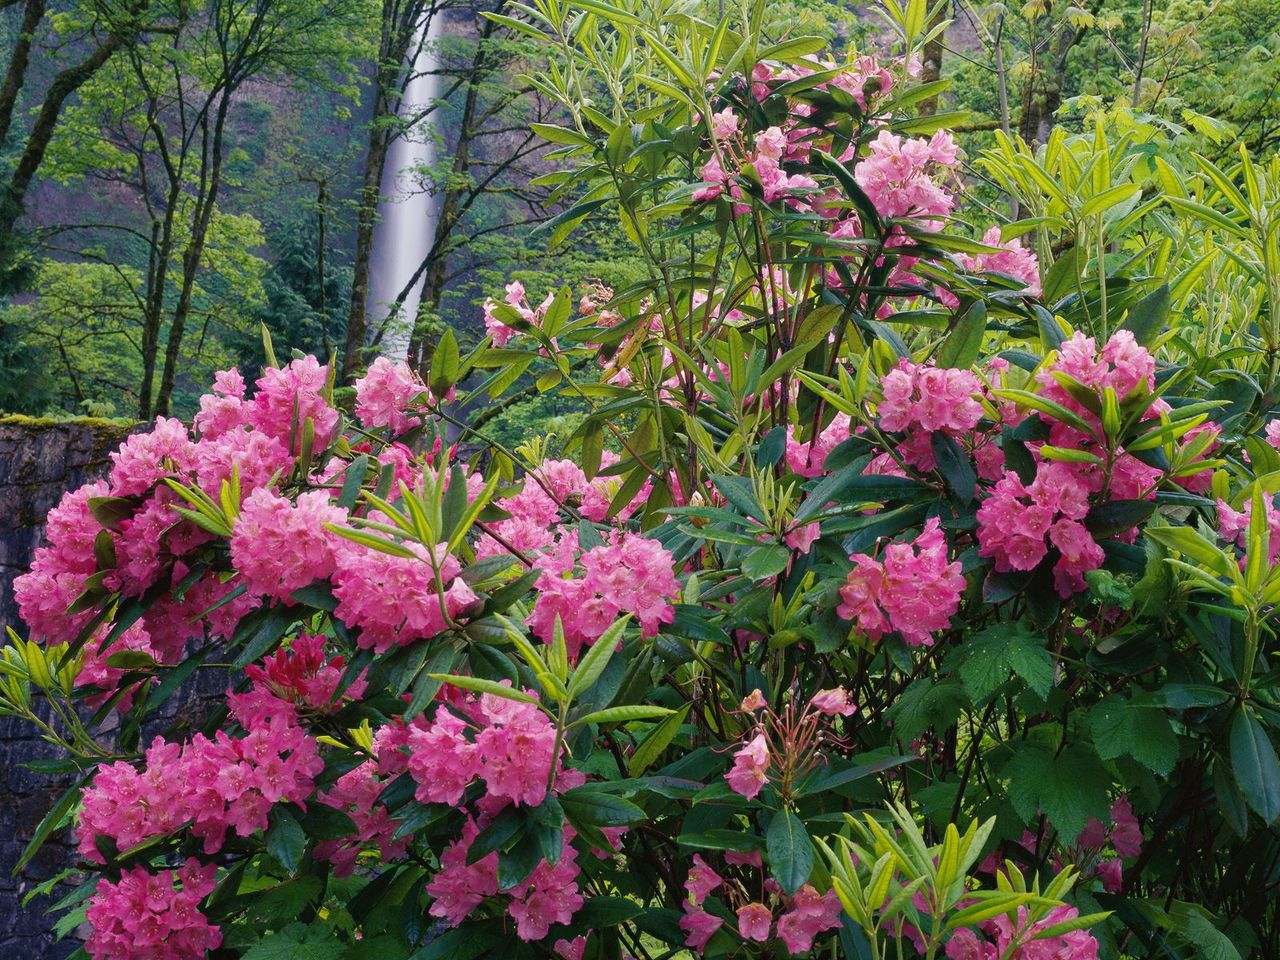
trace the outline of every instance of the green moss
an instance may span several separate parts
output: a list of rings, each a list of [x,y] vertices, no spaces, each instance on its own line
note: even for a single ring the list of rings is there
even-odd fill
[[[85,428],[98,432],[121,434],[127,431],[135,425],[136,421],[120,418],[113,419],[90,417],[60,418],[46,417],[33,417],[20,414],[0,415],[0,427],[8,426],[20,428],[31,431],[39,431],[71,426]]]

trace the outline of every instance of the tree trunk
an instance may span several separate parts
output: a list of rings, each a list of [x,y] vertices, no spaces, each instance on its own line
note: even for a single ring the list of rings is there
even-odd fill
[[[1046,143],[1055,123],[1056,110],[1061,106],[1069,57],[1072,49],[1082,41],[1088,28],[1083,26],[1077,29],[1061,28],[1049,39],[1043,62],[1033,53],[1031,69],[1022,88],[1021,109],[1018,132],[1024,141],[1034,144]],[[1090,6],[1090,13],[1096,16],[1101,6],[1101,0],[1095,0]]]
[[[920,83],[931,83],[940,79],[944,52],[944,36],[940,34],[924,44],[922,50],[922,63]],[[935,115],[938,107],[938,96],[932,96],[920,101],[918,108],[920,115]],[[930,31],[946,19],[947,7],[940,5],[935,16],[925,29]]]
[[[216,204],[221,178],[223,134],[233,92],[231,88],[223,88],[215,116],[212,145],[208,153],[208,175],[202,194],[197,198],[191,236],[182,256],[182,282],[166,345],[165,361],[155,412],[159,415],[168,415],[186,322],[190,313],[196,276],[200,266],[209,226]]]
[[[369,284],[373,235],[381,189],[381,183],[389,142],[384,131],[375,129],[371,134],[367,152],[363,185],[360,193],[352,283],[342,369],[343,380],[349,379],[357,369],[367,330],[366,302]]]
[[[173,249],[173,220],[180,193],[180,181],[171,180],[163,220],[153,222],[147,281],[147,296],[144,309],[142,344],[143,373],[139,399],[139,418],[145,421],[151,419],[155,372],[159,349],[159,336],[163,325],[164,295],[169,264]]]
[[[62,109],[67,99],[96,73],[123,44],[138,32],[136,24],[130,28],[115,30],[83,61],[58,73],[48,88],[39,113],[34,123],[26,145],[8,184],[0,211],[0,238],[11,234],[17,220],[21,215],[27,191],[44,158]]]
[[[26,0],[22,23],[13,49],[3,85],[0,89],[0,146],[6,141],[18,97],[25,80],[34,33],[45,13],[45,0]]]

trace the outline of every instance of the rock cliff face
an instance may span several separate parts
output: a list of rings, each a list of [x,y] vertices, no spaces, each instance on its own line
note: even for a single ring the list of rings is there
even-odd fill
[[[0,627],[7,625],[22,633],[13,596],[13,580],[26,569],[42,536],[44,518],[65,492],[107,472],[110,454],[130,428],[101,420],[50,421],[18,417],[0,417]],[[0,957],[48,960],[67,956],[75,944],[56,944],[51,933],[52,919],[41,912],[52,900],[34,900],[25,911],[21,900],[30,889],[63,869],[69,859],[69,849],[52,843],[16,878],[11,874],[28,838],[65,787],[65,782],[27,769],[23,764],[55,756],[53,748],[40,740],[35,729],[20,720],[0,717]]]

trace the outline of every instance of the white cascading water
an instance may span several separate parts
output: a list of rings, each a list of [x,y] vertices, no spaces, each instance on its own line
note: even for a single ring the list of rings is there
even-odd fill
[[[436,146],[430,115],[390,144],[384,168],[378,214],[373,237],[369,287],[366,308],[370,330],[376,332],[386,326],[381,342],[381,353],[394,359],[406,358],[412,325],[417,315],[422,285],[421,277],[394,316],[389,316],[396,300],[430,250],[436,227],[436,205],[418,173],[435,162]],[[438,95],[438,44],[443,25],[442,15],[428,12],[425,38],[421,24],[413,46],[416,57],[400,108],[400,118],[407,120],[425,111]]]

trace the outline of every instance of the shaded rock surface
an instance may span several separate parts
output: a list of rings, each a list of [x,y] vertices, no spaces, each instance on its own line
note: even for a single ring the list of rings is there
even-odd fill
[[[40,420],[23,417],[4,417],[0,419],[0,626],[10,626],[23,635],[13,594],[13,580],[27,568],[41,540],[45,516],[66,491],[104,474],[110,465],[109,455],[130,429],[108,421],[88,419],[64,421]],[[64,869],[72,857],[67,845],[50,842],[19,876],[13,877],[14,866],[42,818],[70,781],[28,770],[23,764],[56,757],[55,748],[43,742],[30,724],[15,718],[0,716],[0,957],[28,960],[60,960],[74,950],[75,943],[55,943],[52,931],[53,918],[43,913],[53,899],[33,901],[26,910],[21,903],[26,892]]]

